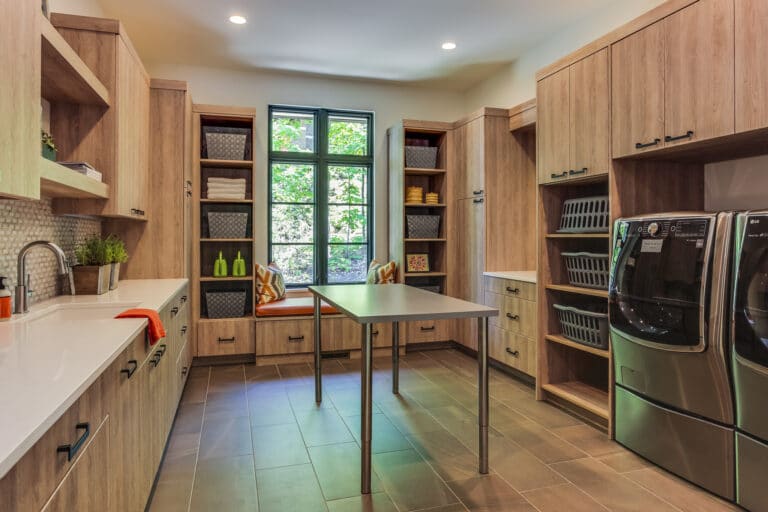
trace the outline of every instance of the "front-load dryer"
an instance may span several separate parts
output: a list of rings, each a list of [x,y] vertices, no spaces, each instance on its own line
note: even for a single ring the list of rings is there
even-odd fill
[[[615,437],[618,442],[662,467],[727,499],[735,499],[733,404],[726,349],[726,336],[730,251],[734,215],[730,213],[672,213],[620,219],[615,221],[610,284],[610,327],[615,379]]]

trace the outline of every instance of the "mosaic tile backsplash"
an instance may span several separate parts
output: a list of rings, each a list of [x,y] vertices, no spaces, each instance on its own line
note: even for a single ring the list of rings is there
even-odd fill
[[[18,253],[25,244],[38,240],[47,240],[59,245],[67,255],[70,265],[75,263],[74,248],[89,236],[101,233],[101,221],[96,219],[59,216],[54,216],[51,207],[51,200],[30,201],[10,200],[1,199],[0,204],[0,276],[6,276],[12,292],[16,282]],[[32,303],[51,298],[62,293],[69,293],[69,286],[66,279],[58,276],[56,260],[51,252],[43,248],[35,248],[27,255],[27,271],[31,274]]]

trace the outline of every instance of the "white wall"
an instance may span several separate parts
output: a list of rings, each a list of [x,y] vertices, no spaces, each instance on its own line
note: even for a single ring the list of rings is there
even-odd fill
[[[747,158],[709,164],[705,166],[705,207],[708,211],[731,210],[764,209],[768,208],[768,154],[756,157]]]
[[[663,2],[665,0],[615,0],[608,8],[592,14],[587,18],[574,21],[571,26],[544,41],[534,45],[512,63],[466,92],[467,113],[486,106],[506,108],[514,106],[535,97],[535,75],[538,70],[633,19]]]
[[[55,12],[100,17],[104,17],[105,14],[98,0],[48,0],[50,12]]]
[[[465,111],[462,93],[382,83],[336,79],[261,71],[250,72],[160,64],[147,66],[152,77],[188,80],[194,101],[198,103],[245,106],[256,108],[256,144],[254,155],[256,170],[256,202],[254,230],[257,241],[255,259],[264,262],[267,257],[267,127],[267,107],[271,104],[280,104],[375,111],[374,142],[374,210],[375,254],[377,258],[387,258],[387,243],[387,152],[386,129],[401,119],[409,118],[439,121],[452,121],[461,117]]]

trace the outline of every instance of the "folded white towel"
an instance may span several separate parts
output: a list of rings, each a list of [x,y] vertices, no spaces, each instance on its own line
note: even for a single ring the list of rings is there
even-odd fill
[[[209,177],[207,181],[209,185],[213,183],[220,184],[245,184],[246,182],[245,178],[235,179]]]
[[[209,193],[207,196],[208,199],[229,199],[240,200],[245,199],[245,193],[236,194],[234,193]]]

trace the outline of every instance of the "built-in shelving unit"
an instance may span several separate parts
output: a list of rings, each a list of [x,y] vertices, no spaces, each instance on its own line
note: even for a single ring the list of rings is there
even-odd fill
[[[48,197],[55,198],[100,199],[105,199],[109,197],[109,185],[83,175],[40,156],[41,194]]]

